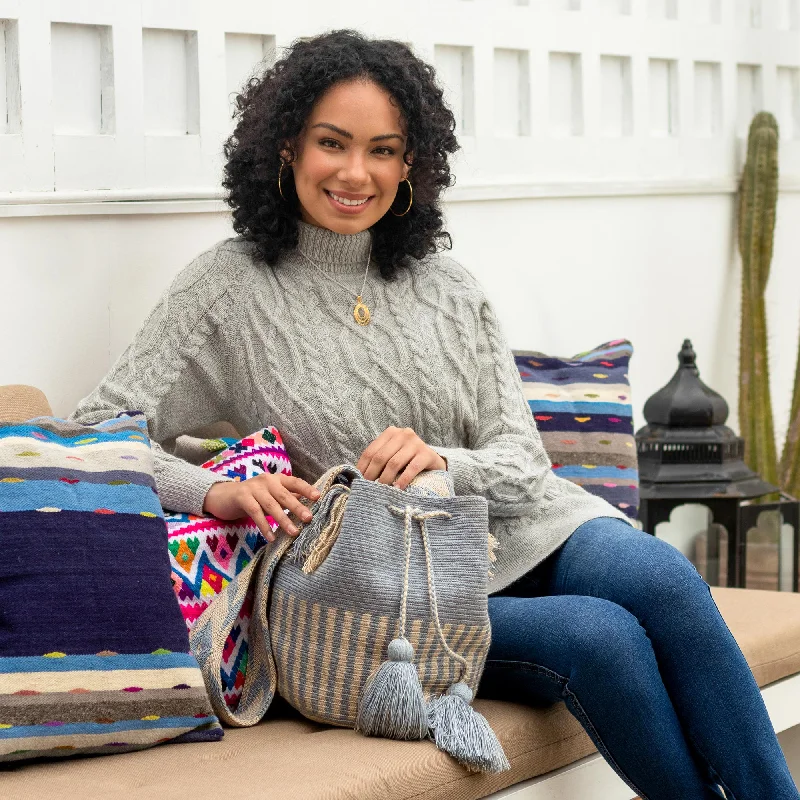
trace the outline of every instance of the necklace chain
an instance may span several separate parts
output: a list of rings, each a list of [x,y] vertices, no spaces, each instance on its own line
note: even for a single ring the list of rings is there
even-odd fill
[[[358,324],[364,326],[370,323],[371,313],[362,299],[370,264],[371,256],[372,243],[371,240],[367,260],[366,269],[362,286],[361,293],[356,295],[356,304],[353,311],[353,316]],[[325,277],[347,291],[348,293],[353,294],[353,290],[349,287],[345,286],[330,275],[304,252],[298,248],[298,252]]]

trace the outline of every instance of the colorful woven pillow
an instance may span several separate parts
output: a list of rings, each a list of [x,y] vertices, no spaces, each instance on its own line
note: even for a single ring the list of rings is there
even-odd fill
[[[591,493],[603,498],[632,518],[637,517],[639,498],[637,457],[634,437],[628,367],[634,349],[628,340],[615,340],[569,359],[550,356],[534,351],[513,351],[523,385],[523,389],[556,474],[581,486]]]
[[[249,563],[253,556],[266,542],[259,529],[249,517],[233,521],[223,521],[211,516],[167,513],[168,541],[174,591],[189,630],[219,592]],[[291,465],[278,429],[269,427],[231,444],[201,466],[239,481],[267,472],[291,475]],[[220,672],[225,701],[232,710],[237,707],[244,682],[248,652],[248,630],[252,606],[253,595],[249,593],[225,644]],[[208,440],[206,446],[211,449],[228,444],[228,440]],[[266,519],[273,531],[278,526],[269,514]]]
[[[140,412],[130,412],[90,427],[54,417],[39,417],[22,424],[0,423],[0,592],[0,762],[46,756],[111,753],[136,750],[167,741],[205,741],[221,739],[223,731],[211,709],[197,661],[189,652],[188,636],[170,588],[167,531],[155,487],[146,420]]]

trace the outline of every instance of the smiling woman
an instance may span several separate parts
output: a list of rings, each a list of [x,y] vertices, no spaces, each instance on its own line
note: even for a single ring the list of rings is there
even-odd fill
[[[368,79],[339,83],[327,91],[314,107],[307,123],[297,141],[295,159],[292,163],[295,189],[298,196],[302,220],[344,234],[355,233],[373,225],[386,214],[398,194],[398,185],[407,180],[413,154],[406,155],[405,121],[388,91]],[[289,161],[288,149],[282,155]]]
[[[298,219],[345,235],[372,229],[372,257],[384,278],[391,278],[398,267],[450,246],[439,204],[440,192],[452,182],[447,156],[458,149],[453,114],[445,104],[432,67],[416,57],[406,45],[392,40],[370,40],[353,31],[342,30],[295,43],[285,58],[249,82],[237,100],[237,125],[226,145],[225,186],[233,212],[234,230],[256,245],[258,256],[271,265],[277,265],[281,254],[298,246]]]

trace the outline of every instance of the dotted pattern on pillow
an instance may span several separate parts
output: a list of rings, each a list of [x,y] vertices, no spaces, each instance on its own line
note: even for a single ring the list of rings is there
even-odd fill
[[[52,417],[39,417],[22,424],[0,424],[0,547],[5,555],[0,562],[0,762],[42,757],[126,752],[168,741],[204,741],[221,739],[223,731],[212,711],[198,663],[189,651],[189,638],[171,589],[166,526],[153,479],[153,463],[145,416],[136,410],[91,426]]]
[[[554,473],[579,485],[591,493],[603,498],[632,518],[636,518],[639,504],[638,467],[632,420],[632,406],[628,373],[629,362],[634,350],[628,340],[615,340],[568,359],[550,356],[536,351],[513,351],[525,394],[551,462]]]

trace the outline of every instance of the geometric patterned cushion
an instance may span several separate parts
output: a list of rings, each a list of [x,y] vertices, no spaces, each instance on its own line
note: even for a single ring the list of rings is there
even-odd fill
[[[227,522],[208,515],[200,516],[167,512],[168,544],[172,573],[173,588],[189,631],[214,598],[249,563],[253,556],[267,541],[249,516]],[[206,443],[209,448],[226,447],[201,467],[239,481],[267,472],[291,475],[291,465],[279,432],[275,427],[268,427],[240,440],[210,440]],[[235,710],[241,697],[248,657],[248,629],[252,608],[253,594],[249,593],[224,646],[221,673],[224,698],[228,706]],[[270,515],[265,516],[273,532],[278,526]]]
[[[188,637],[170,586],[166,526],[156,492],[146,418],[139,412],[124,412],[117,417],[91,426],[52,417],[38,417],[23,423],[0,423],[0,660],[0,761],[131,751],[168,741],[205,741],[221,739],[223,731],[211,709],[198,664],[189,651]]]
[[[581,486],[589,492],[603,498],[633,519],[637,517],[639,500],[637,456],[633,432],[632,409],[628,370],[633,348],[628,340],[615,340],[568,359],[546,355],[535,351],[513,351],[525,395],[551,462],[554,473]]]

